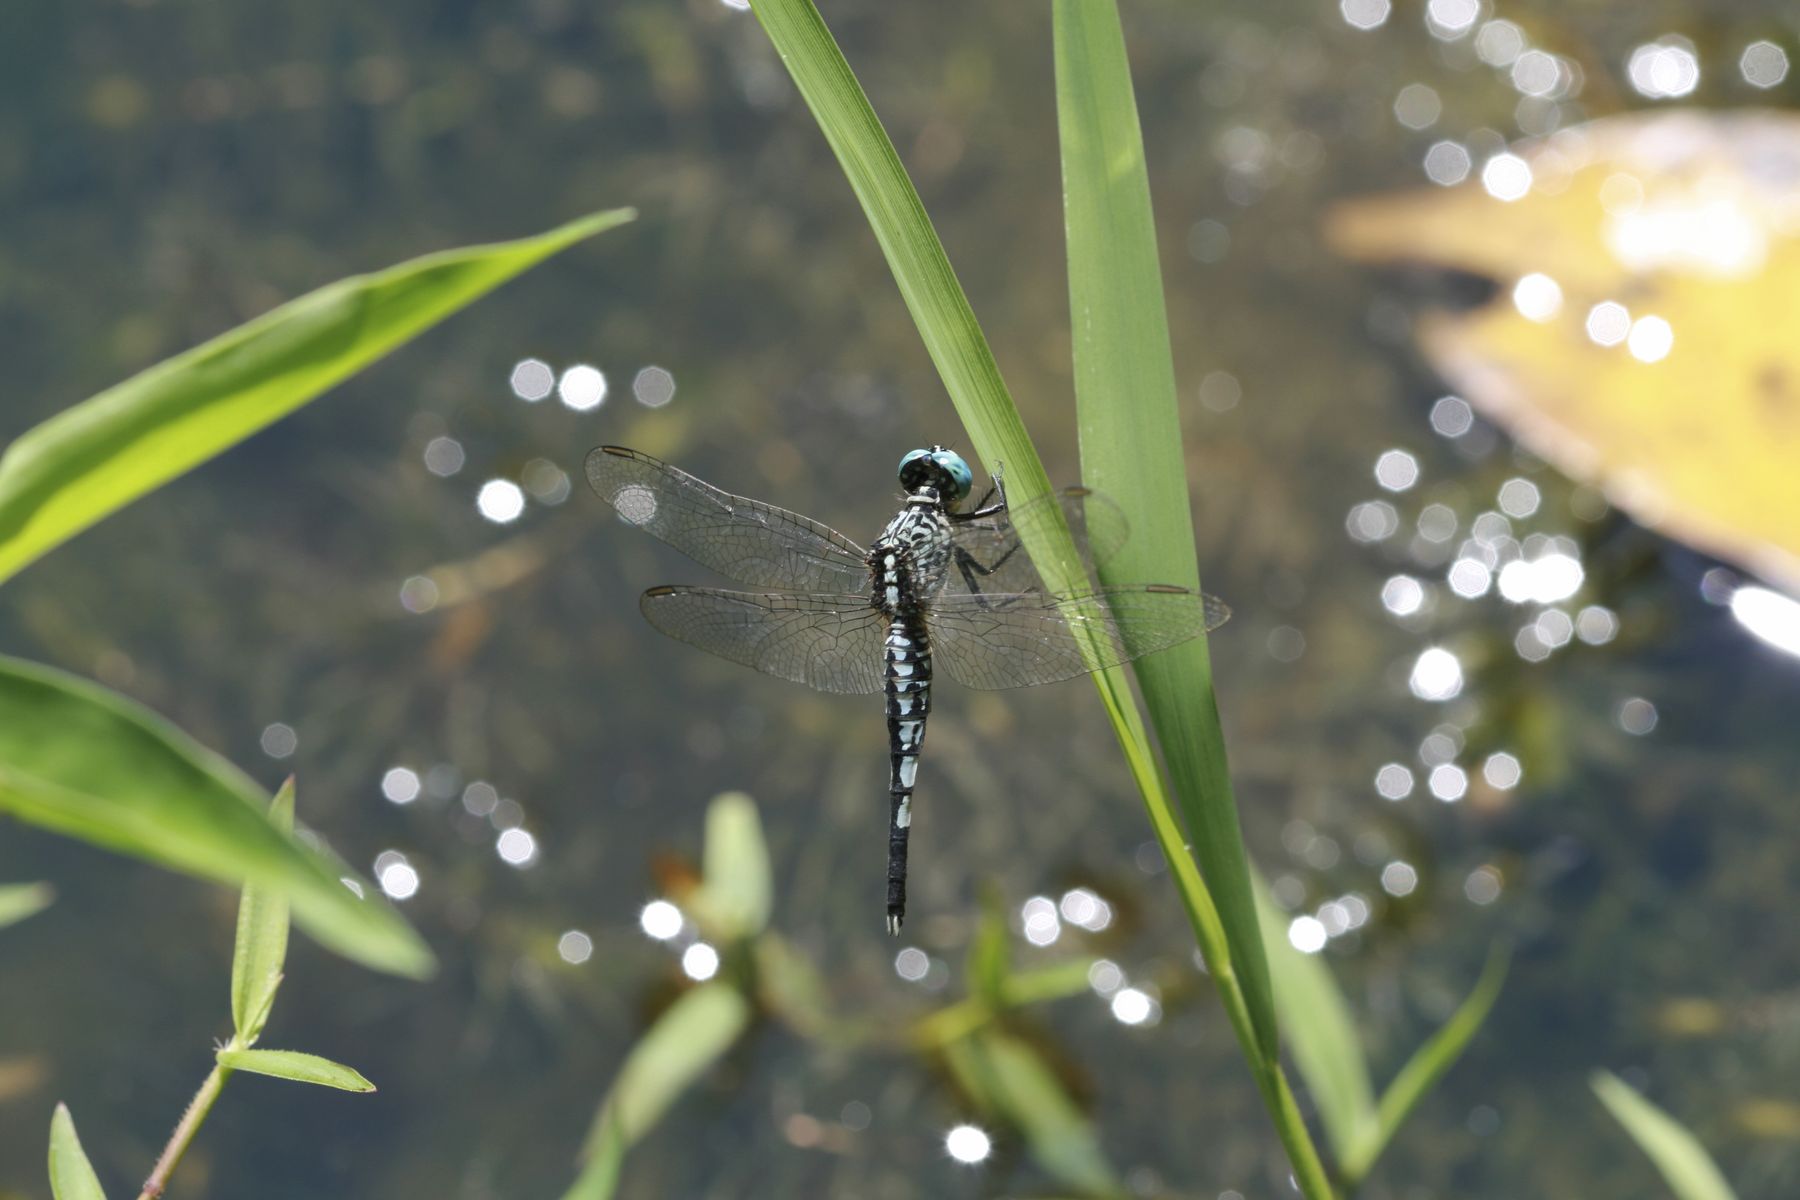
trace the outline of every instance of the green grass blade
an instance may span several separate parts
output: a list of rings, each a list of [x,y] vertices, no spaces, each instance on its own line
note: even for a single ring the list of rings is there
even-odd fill
[[[320,288],[74,406],[17,438],[0,457],[0,581],[115,510],[261,429],[526,269],[576,242],[632,219],[630,209],[595,214],[535,237],[440,252]]]
[[[1501,991],[1506,976],[1509,953],[1498,946],[1490,954],[1475,987],[1449,1020],[1411,1056],[1380,1097],[1374,1127],[1341,1162],[1340,1174],[1352,1187],[1365,1179],[1386,1146],[1422,1098],[1455,1063],[1488,1016]]]
[[[288,903],[280,893],[251,884],[241,891],[231,977],[231,1004],[237,1046],[245,1048],[253,1045],[266,1023],[283,972],[289,932]],[[270,820],[281,832],[291,834],[294,822],[295,782],[291,775],[278,791],[270,807]]]
[[[110,849],[237,886],[252,883],[284,893],[299,923],[327,947],[376,969],[422,978],[433,968],[431,952],[409,925],[366,884],[361,899],[340,882],[348,872],[335,859],[282,832],[265,816],[266,797],[247,776],[147,709],[103,687],[43,665],[0,656],[0,812]]]
[[[1322,956],[1305,954],[1294,948],[1287,938],[1287,919],[1276,907],[1259,881],[1256,893],[1260,919],[1275,986],[1274,995],[1288,1047],[1318,1111],[1329,1144],[1340,1163],[1376,1127],[1376,1100],[1371,1075],[1351,1011]]]
[[[1591,1086],[1604,1105],[1659,1170],[1678,1200],[1735,1200],[1735,1193],[1712,1158],[1691,1132],[1612,1073],[1598,1070],[1590,1078]]]
[[[811,0],[750,0],[752,8],[810,108],[862,206],[927,349],[979,455],[990,469],[1003,463],[1010,499],[1017,505],[1049,491],[1049,481],[1007,391],[988,344],[898,154]]]
[[[352,1068],[312,1054],[283,1050],[221,1049],[216,1056],[219,1065],[230,1070],[252,1073],[359,1093],[370,1093],[376,1091],[376,1086]]]
[[[1170,346],[1141,135],[1117,10],[1109,0],[1058,0],[1054,7],[1056,74],[1067,231],[1075,378],[1084,481],[1119,502],[1133,525],[1131,538],[1101,570],[1102,582],[1199,585]],[[1277,1055],[1276,1014],[1212,685],[1206,642],[1202,637],[1139,662],[1136,669],[1181,810],[1218,912],[1263,1055],[1269,1061]]]
[[[48,1159],[50,1180],[55,1200],[106,1200],[98,1179],[81,1145],[70,1113],[66,1105],[59,1103],[54,1112],[50,1133]]]
[[[716,980],[696,987],[676,1000],[629,1052],[596,1118],[583,1151],[586,1161],[580,1176],[563,1200],[603,1200],[614,1193],[624,1153],[660,1120],[679,1095],[725,1054],[747,1029],[752,1013],[747,999],[731,985]]]
[[[759,933],[767,926],[772,906],[772,873],[767,847],[755,802],[745,793],[733,792],[717,796],[707,810],[703,856],[703,885],[699,900],[709,919],[720,925],[723,936],[739,938]]]
[[[0,886],[0,927],[4,927],[26,919],[41,911],[54,901],[54,889],[46,883],[25,884]]]
[[[944,1058],[963,1091],[983,1110],[1019,1130],[1038,1165],[1060,1183],[1088,1196],[1115,1196],[1125,1192],[1102,1149],[1096,1129],[1077,1106],[1055,1074],[1032,1045],[991,1027],[945,1046]]]

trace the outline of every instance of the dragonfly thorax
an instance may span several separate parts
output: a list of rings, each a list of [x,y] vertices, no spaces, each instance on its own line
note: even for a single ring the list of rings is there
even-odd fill
[[[874,605],[890,616],[918,617],[924,604],[943,589],[951,554],[951,524],[944,506],[933,496],[930,500],[915,494],[874,543],[869,555]]]

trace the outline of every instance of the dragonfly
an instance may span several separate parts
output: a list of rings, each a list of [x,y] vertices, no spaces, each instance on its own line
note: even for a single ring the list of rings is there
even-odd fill
[[[890,756],[886,905],[887,929],[897,936],[904,919],[912,801],[936,669],[969,688],[1004,689],[1055,682],[1131,661],[1206,633],[1226,621],[1230,610],[1215,597],[1172,584],[1095,586],[1090,575],[1126,541],[1128,526],[1119,506],[1088,488],[1072,487],[1011,510],[999,479],[971,506],[972,472],[963,457],[940,444],[908,452],[898,466],[904,504],[868,549],[820,522],[757,500],[730,494],[647,454],[607,444],[591,451],[584,465],[590,487],[623,520],[753,591],[663,585],[644,591],[639,608],[652,626],[671,637],[775,677],[834,694],[884,694]],[[1048,588],[1022,544],[1030,537],[1059,525],[1070,531],[1084,573],[1085,590],[1059,593]]]

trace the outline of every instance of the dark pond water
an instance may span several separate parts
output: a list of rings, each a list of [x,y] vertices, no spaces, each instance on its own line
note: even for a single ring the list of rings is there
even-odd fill
[[[900,1025],[954,996],[984,887],[1019,920],[1028,901],[1086,885],[1113,906],[1111,926],[1014,948],[1026,963],[1101,953],[1154,1002],[1150,1021],[1128,1026],[1099,993],[1038,1011],[1134,1190],[1202,1196],[1288,1196],[1285,1167],[1222,1015],[1191,964],[1191,940],[1090,687],[1080,683],[1005,695],[940,689],[914,829],[913,946],[933,965],[908,982],[879,920],[885,754],[879,703],[840,703],[728,666],[654,635],[635,611],[643,587],[703,575],[619,524],[571,476],[592,444],[623,442],[870,537],[889,514],[898,455],[960,430],[846,185],[751,17],[715,1],[197,5],[19,0],[0,38],[0,438],[310,286],[439,247],[527,233],[604,206],[637,205],[641,220],[542,268],[295,416],[84,535],[12,582],[0,611],[0,648],[97,677],[153,706],[272,785],[296,771],[303,817],[370,873],[404,860],[418,883],[404,907],[444,960],[428,986],[379,979],[298,942],[268,1040],[350,1061],[382,1086],[368,1099],[237,1079],[177,1179],[181,1197],[528,1197],[560,1194],[581,1132],[627,1047],[682,977],[677,954],[639,929],[657,852],[697,855],[707,799],[740,788],[761,804],[780,883],[775,922],[824,972],[835,1005]],[[1698,1130],[1747,1200],[1800,1195],[1800,926],[1794,922],[1800,664],[1756,643],[1698,591],[1708,562],[1633,528],[1480,424],[1460,435],[1408,343],[1418,290],[1332,259],[1317,230],[1333,198],[1422,183],[1426,148],[1642,106],[1623,69],[1633,46],[1675,33],[1695,40],[1702,103],[1780,102],[1737,77],[1742,45],[1777,29],[1777,8],[1486,6],[1584,70],[1581,97],[1523,107],[1511,79],[1405,6],[1375,31],[1354,30],[1334,6],[1127,6],[1162,242],[1204,579],[1238,611],[1212,644],[1249,842],[1349,992],[1381,1079],[1452,1009],[1496,938],[1516,945],[1514,972],[1489,1027],[1408,1126],[1366,1190],[1371,1197],[1640,1196],[1660,1185],[1586,1088],[1594,1067],[1617,1069]],[[44,1196],[43,1147],[51,1104],[67,1100],[114,1196],[141,1178],[226,1029],[231,895],[9,824],[0,835],[0,879],[53,879],[59,903],[0,936],[0,1195]],[[917,180],[1054,477],[1076,478],[1048,18],[1044,6],[841,2],[826,11]],[[964,1114],[943,1079],[903,1052],[829,1050],[767,1028],[678,1109],[628,1162],[626,1196],[984,1196],[1051,1187],[1008,1147],[983,1168],[957,1166],[941,1141]],[[1445,567],[1479,515],[1508,509],[1512,537],[1547,536],[1582,567],[1579,589],[1552,604],[1583,632],[1552,652],[1518,635],[1540,607],[1454,594]],[[523,359],[605,373],[598,407],[521,401],[508,380]],[[427,604],[409,578],[498,552],[518,578]],[[476,508],[489,479],[526,485],[524,514],[502,526]],[[1442,112],[1420,131],[1395,119],[1396,96],[1429,86]],[[834,1130],[825,1150],[792,1144],[795,1113]]]

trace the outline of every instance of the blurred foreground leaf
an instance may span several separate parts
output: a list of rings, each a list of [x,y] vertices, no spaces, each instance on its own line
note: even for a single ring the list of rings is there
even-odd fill
[[[724,1055],[748,1027],[752,1009],[741,992],[723,981],[712,981],[689,990],[672,1004],[629,1052],[583,1146],[585,1161],[581,1174],[563,1200],[601,1200],[614,1194],[625,1153],[657,1123],[681,1093]]]
[[[1735,1194],[1716,1164],[1694,1136],[1676,1120],[1610,1072],[1598,1071],[1590,1077],[1591,1086],[1606,1107],[1659,1170],[1678,1200],[1735,1200]]]
[[[48,1159],[50,1179],[55,1200],[106,1200],[98,1178],[81,1146],[69,1109],[59,1102],[54,1112],[50,1134]]]
[[[54,901],[54,890],[46,882],[0,886],[0,928],[16,923],[36,914]]]
[[[692,902],[717,929],[722,938],[742,938],[762,931],[767,926],[772,904],[771,865],[756,805],[746,793],[730,792],[715,798],[707,810],[703,856],[703,882]]]
[[[219,1065],[230,1070],[253,1073],[360,1093],[375,1092],[376,1086],[352,1068],[312,1054],[282,1050],[222,1049],[216,1055]]]
[[[1376,1103],[1371,1074],[1352,1012],[1323,957],[1298,951],[1287,937],[1287,920],[1260,884],[1256,896],[1283,1030],[1298,1070],[1319,1113],[1329,1143],[1339,1163],[1375,1129]]]
[[[1525,445],[1573,478],[1594,483],[1636,520],[1800,592],[1800,378],[1800,341],[1784,317],[1800,304],[1800,222],[1795,221],[1791,181],[1800,171],[1800,114],[1676,110],[1609,118],[1564,130],[1519,152],[1529,170],[1529,192],[1512,204],[1494,198],[1478,181],[1346,204],[1333,213],[1327,235],[1336,248],[1355,259],[1422,264],[1485,276],[1498,286],[1493,301],[1469,312],[1425,314],[1417,334],[1434,367],[1463,395]]]
[[[371,967],[414,977],[427,976],[434,965],[429,949],[399,915],[363,884],[367,898],[357,896],[340,881],[348,872],[334,858],[281,831],[264,815],[265,798],[252,780],[152,712],[100,686],[46,666],[0,657],[0,812],[108,848],[219,881],[268,887],[286,896],[298,921],[325,946]]]
[[[962,1089],[987,1115],[1019,1130],[1038,1165],[1062,1184],[1089,1196],[1112,1196],[1124,1192],[1101,1148],[1095,1128],[1071,1098],[1054,1072],[1031,1045],[999,1029],[987,1028],[944,1047],[944,1058]]]
[[[263,428],[519,273],[576,242],[633,219],[630,209],[593,214],[539,236],[430,254],[374,274],[348,278],[305,295],[64,411],[14,440],[0,458],[0,580],[124,505]]]
[[[279,894],[253,884],[245,887],[240,898],[232,966],[231,1005],[237,1044],[246,1048],[253,1045],[266,1023],[284,968],[289,929],[288,904]],[[270,807],[270,820],[282,833],[291,833],[294,822],[295,782],[291,775],[278,791]]]

